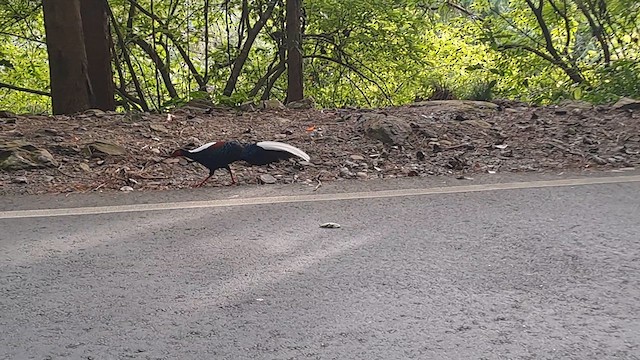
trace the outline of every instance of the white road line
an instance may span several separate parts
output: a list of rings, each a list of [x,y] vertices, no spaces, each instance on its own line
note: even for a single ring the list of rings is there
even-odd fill
[[[533,181],[506,183],[485,184],[415,189],[407,189],[328,194],[318,194],[231,199],[143,204],[51,209],[22,210],[10,211],[0,211],[0,219],[10,219],[40,217],[70,216],[132,212],[176,210],[187,209],[225,207],[266,204],[329,201],[382,198],[445,194],[538,188],[575,186],[607,184],[640,182],[640,175],[628,176],[602,177]]]

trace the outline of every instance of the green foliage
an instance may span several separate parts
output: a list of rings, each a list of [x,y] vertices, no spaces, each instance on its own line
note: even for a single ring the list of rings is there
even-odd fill
[[[323,106],[377,106],[398,105],[434,95],[467,99],[489,100],[496,97],[515,99],[533,103],[549,103],[567,99],[579,99],[600,103],[615,101],[620,96],[640,97],[640,2],[633,0],[545,0],[538,9],[539,1],[517,0],[434,0],[372,1],[305,0],[303,47],[305,92]],[[129,108],[140,108],[143,101],[151,108],[163,110],[182,105],[192,99],[210,98],[217,103],[232,106],[266,97],[285,99],[287,83],[283,62],[284,58],[285,2],[280,0],[251,48],[231,96],[223,96],[222,92],[229,79],[234,59],[240,54],[248,32],[268,7],[270,0],[210,2],[207,25],[203,0],[155,1],[141,0],[134,2],[127,0],[108,0],[115,19],[112,34],[115,47],[114,76],[117,89],[128,96],[117,99]],[[46,92],[49,87],[47,58],[40,0],[1,0],[0,5],[0,83]],[[0,107],[20,112],[44,112],[50,108],[50,98],[0,87]],[[152,54],[161,59],[161,64],[155,64]]]
[[[42,20],[39,1],[31,0],[5,0],[0,2],[0,82],[25,88],[48,91],[49,86],[48,81],[49,73],[46,49],[44,42]],[[8,109],[20,113],[41,113],[49,111],[51,106],[49,97],[4,88],[0,88],[0,109]]]
[[[241,93],[235,93],[230,96],[226,96],[221,94],[217,96],[216,101],[219,104],[225,106],[232,107],[236,107],[241,104],[247,101],[248,99],[245,94]]]
[[[498,81],[494,80],[480,80],[472,80],[467,86],[467,90],[463,97],[465,99],[472,100],[485,101],[489,101],[493,99],[493,90]]]
[[[606,67],[600,67],[595,70],[593,75],[595,85],[591,88],[578,87],[577,89],[583,100],[589,101],[595,103],[610,103],[615,101],[621,96],[628,96],[640,98],[640,61],[619,60]]]

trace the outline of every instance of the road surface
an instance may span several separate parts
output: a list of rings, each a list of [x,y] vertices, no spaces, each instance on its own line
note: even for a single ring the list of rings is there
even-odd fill
[[[572,180],[519,178],[515,182],[480,179],[445,184],[421,179],[324,185],[316,192],[301,186],[216,188],[180,192],[5,198],[0,211],[0,359],[538,359],[640,359],[640,176]],[[319,228],[325,222],[339,222],[341,229]]]

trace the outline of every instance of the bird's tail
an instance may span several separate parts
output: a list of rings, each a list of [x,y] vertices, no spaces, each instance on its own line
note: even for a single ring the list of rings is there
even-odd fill
[[[262,142],[258,142],[256,145],[266,150],[283,151],[290,153],[301,158],[306,161],[310,161],[310,156],[306,153],[300,149],[291,145],[284,143],[272,141],[264,141]]]

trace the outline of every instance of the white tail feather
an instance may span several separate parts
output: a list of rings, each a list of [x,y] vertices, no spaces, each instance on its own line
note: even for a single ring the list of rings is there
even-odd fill
[[[195,149],[189,150],[187,151],[191,153],[196,153],[206,149],[215,144],[217,143],[215,142],[209,142]]]
[[[262,142],[258,142],[256,145],[266,150],[284,151],[292,154],[301,158],[306,161],[310,161],[310,156],[300,149],[288,144],[283,143],[279,142],[269,141],[264,141]]]

